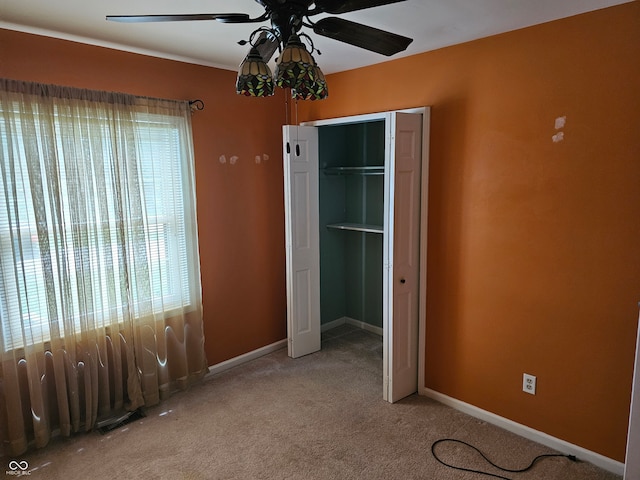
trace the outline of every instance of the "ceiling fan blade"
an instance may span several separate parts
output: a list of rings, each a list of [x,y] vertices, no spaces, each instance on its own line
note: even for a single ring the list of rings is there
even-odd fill
[[[317,8],[321,11],[333,14],[340,14],[358,10],[370,8],[389,4],[398,3],[407,0],[316,0],[315,3]]]
[[[278,38],[272,33],[267,31],[262,31],[256,40],[253,44],[260,54],[262,58],[265,62],[269,62],[273,55],[277,49],[279,44]]]
[[[220,14],[169,14],[139,15],[107,15],[106,20],[118,22],[130,23],[151,22],[189,21],[200,20],[216,20],[227,23],[239,23],[246,22],[251,20],[248,14],[240,13],[222,13]]]
[[[328,17],[320,20],[313,25],[313,29],[315,33],[368,50],[388,56],[393,55],[406,49],[413,39],[336,17]]]

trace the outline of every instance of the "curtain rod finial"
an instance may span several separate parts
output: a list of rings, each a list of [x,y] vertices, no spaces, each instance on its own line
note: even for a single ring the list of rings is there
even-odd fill
[[[203,101],[199,99],[195,99],[197,100],[190,100],[189,103],[192,112],[204,110],[205,106]]]

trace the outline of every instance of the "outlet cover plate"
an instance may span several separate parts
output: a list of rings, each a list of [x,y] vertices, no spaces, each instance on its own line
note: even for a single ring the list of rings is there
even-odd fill
[[[523,374],[523,391],[530,394],[535,395],[536,393],[536,376],[528,374],[524,373],[526,374]]]

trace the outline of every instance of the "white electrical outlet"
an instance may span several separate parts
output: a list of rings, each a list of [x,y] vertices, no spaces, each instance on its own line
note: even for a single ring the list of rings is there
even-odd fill
[[[536,376],[528,374],[524,373],[526,374],[523,374],[523,391],[530,394],[535,395],[536,391]]]

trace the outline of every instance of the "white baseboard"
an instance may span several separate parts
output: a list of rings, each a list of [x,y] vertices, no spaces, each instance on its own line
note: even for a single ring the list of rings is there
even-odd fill
[[[236,357],[211,366],[209,366],[209,375],[217,374],[263,356],[273,352],[287,347],[287,339],[282,340],[274,343]]]
[[[321,333],[326,331],[340,326],[346,324],[348,324],[365,330],[380,336],[383,336],[383,328],[379,327],[348,317],[343,317],[336,320],[321,325]]]
[[[516,434],[565,454],[572,454],[581,461],[586,461],[615,474],[622,476],[624,471],[624,464],[592,451],[586,449],[549,435],[477,407],[430,389],[422,387],[419,394],[433,399],[443,404]]]
[[[380,336],[383,336],[383,328],[371,325],[371,324],[353,319],[347,318],[346,323],[360,328]]]
[[[321,327],[321,332],[324,332],[343,325],[346,323],[347,317],[343,317],[327,323],[322,324]]]

